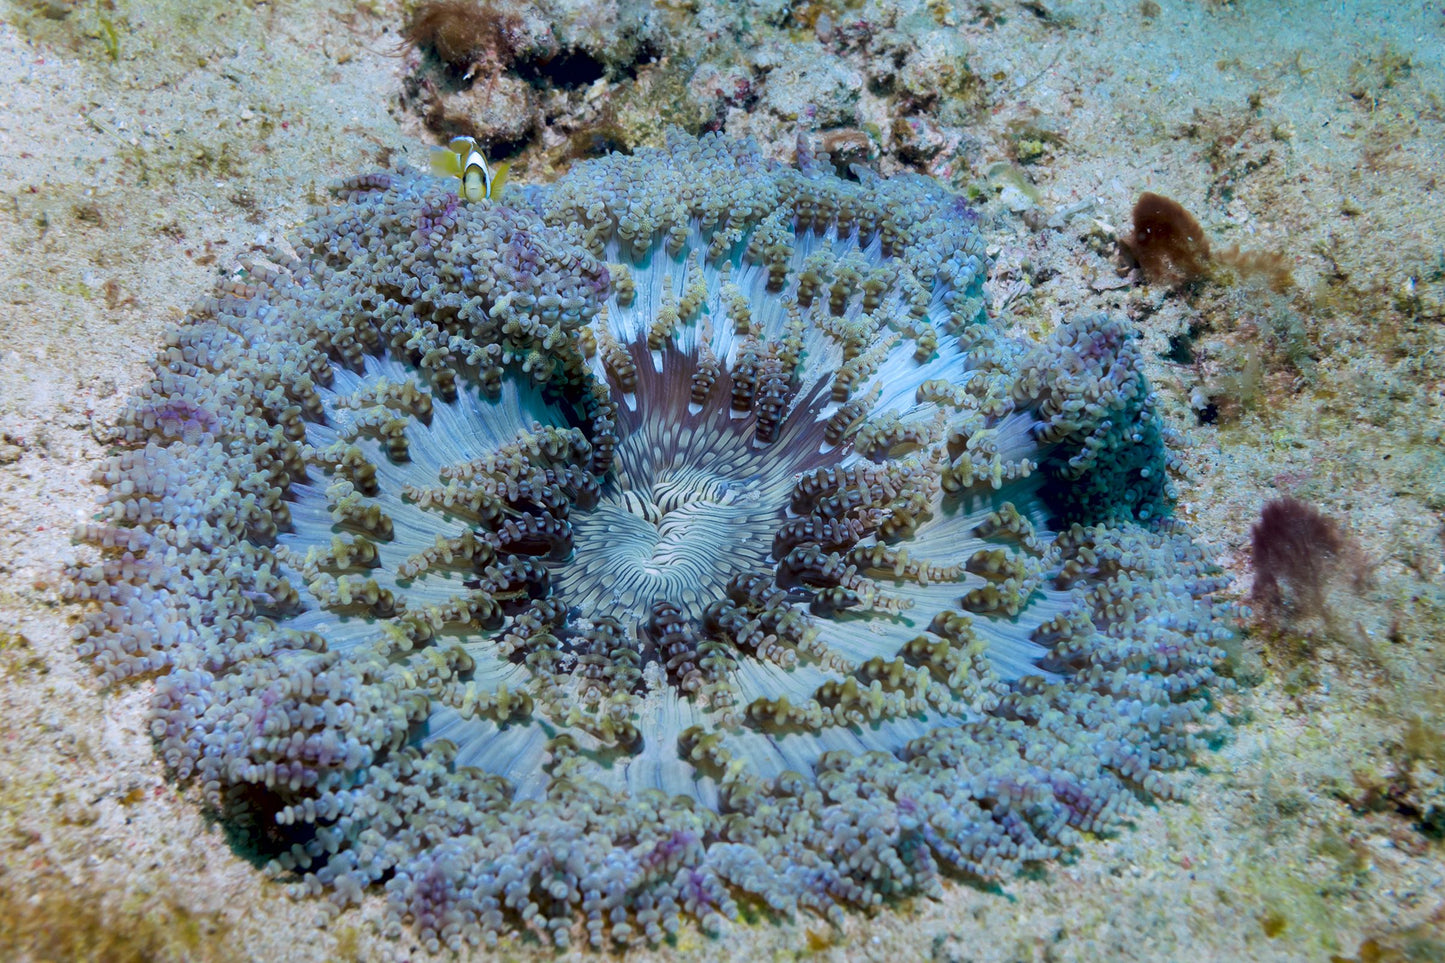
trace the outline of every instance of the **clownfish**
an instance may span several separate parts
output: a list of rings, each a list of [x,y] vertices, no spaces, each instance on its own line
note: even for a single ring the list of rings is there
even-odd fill
[[[474,138],[465,136],[453,138],[445,147],[433,146],[430,157],[432,170],[437,176],[456,178],[461,181],[459,194],[462,199],[473,202],[499,195],[505,180],[508,163],[499,163],[494,169],[489,166]]]

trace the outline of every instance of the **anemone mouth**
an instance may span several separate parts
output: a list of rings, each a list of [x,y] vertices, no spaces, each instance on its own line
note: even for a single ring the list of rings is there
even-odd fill
[[[81,533],[106,553],[100,568],[76,571],[75,597],[93,603],[77,638],[108,681],[159,669],[154,730],[168,765],[205,783],[210,804],[233,813],[263,785],[292,844],[273,867],[344,904],[384,880],[393,919],[454,946],[531,925],[558,941],[657,940],[688,914],[714,929],[746,893],[774,910],[831,912],[928,886],[945,870],[991,877],[1069,846],[1076,832],[1111,826],[1139,791],[1169,792],[1161,773],[1186,763],[1208,694],[1222,615],[1207,563],[1168,513],[1164,437],[1126,331],[1108,318],[1078,319],[1032,347],[1003,339],[981,311],[982,241],[951,195],[921,178],[845,184],[802,155],[800,170],[770,166],[744,145],[673,137],[666,149],[584,164],[523,208],[460,204],[435,181],[405,172],[351,179],[285,250],[226,284],[175,336],[116,431],[125,451],[98,475],[110,490],[102,519]]]
[[[620,620],[639,647],[654,647],[662,642],[655,618],[665,609],[697,624],[735,576],[771,569],[774,534],[787,517],[790,491],[796,474],[824,462],[822,435],[810,415],[818,409],[817,401],[794,412],[774,445],[757,443],[753,418],[738,418],[723,404],[696,405],[674,386],[690,385],[697,370],[691,359],[673,350],[633,388],[633,407],[621,406],[614,465],[602,484],[598,505],[574,518],[573,552],[556,573],[557,594],[598,617]],[[652,366],[649,353],[637,349],[633,365]]]

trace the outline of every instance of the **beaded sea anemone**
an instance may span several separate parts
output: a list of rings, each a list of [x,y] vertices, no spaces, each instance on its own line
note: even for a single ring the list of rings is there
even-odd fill
[[[926,178],[842,180],[802,149],[798,170],[762,160],[745,144],[675,136],[665,149],[587,162],[517,206],[460,203],[448,182],[406,171],[353,178],[282,247],[240,270],[173,332],[116,428],[117,453],[97,476],[108,489],[100,516],[82,532],[102,561],[76,573],[74,595],[88,603],[78,641],[106,682],[155,675],[153,731],[166,764],[274,854],[273,871],[341,906],[383,886],[392,926],[413,925],[427,943],[461,945],[528,928],[559,942],[661,940],[687,915],[713,930],[747,901],[781,914],[803,909],[830,915],[932,887],[943,873],[993,879],[1116,824],[1140,798],[1172,793],[1165,772],[1187,763],[1208,698],[1222,622],[1211,569],[1169,512],[1164,437],[1127,331],[1102,316],[1065,323],[1040,345],[1007,339],[981,309],[985,254],[970,211]]]

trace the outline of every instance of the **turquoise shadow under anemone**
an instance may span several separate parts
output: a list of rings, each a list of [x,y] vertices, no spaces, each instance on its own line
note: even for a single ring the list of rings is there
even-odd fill
[[[383,887],[391,929],[412,926],[433,949],[531,930],[558,944],[661,941],[689,916],[711,932],[738,915],[738,900],[829,916],[935,886],[944,872],[995,880],[1114,825],[1145,795],[1168,796],[1206,710],[1226,614],[1211,567],[1170,512],[1165,437],[1127,330],[1108,317],[1077,318],[1037,345],[1008,339],[983,312],[984,247],[972,215],[953,194],[919,176],[845,181],[803,147],[796,169],[763,160],[749,144],[671,135],[666,147],[587,162],[516,204],[460,203],[444,181],[405,170],[352,178],[285,245],[237,271],[172,332],[114,432],[119,453],[98,471],[104,507],[82,533],[102,560],[74,572],[73,596],[86,604],[77,644],[108,684],[148,672],[157,678],[152,729],[166,764],[274,854],[273,871],[339,908]]]

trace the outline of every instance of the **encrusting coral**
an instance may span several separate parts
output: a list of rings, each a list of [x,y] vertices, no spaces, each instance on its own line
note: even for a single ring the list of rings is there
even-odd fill
[[[924,177],[844,181],[802,145],[797,169],[762,160],[748,144],[672,136],[666,147],[584,163],[516,206],[461,203],[444,181],[405,170],[353,177],[282,246],[225,280],[170,337],[114,432],[119,451],[96,475],[106,489],[101,514],[81,532],[102,561],[74,572],[73,596],[87,606],[76,640],[106,683],[156,673],[153,731],[168,767],[277,854],[272,869],[340,907],[383,885],[393,927],[412,925],[430,946],[485,942],[527,927],[560,944],[662,940],[687,915],[714,931],[747,900],[775,912],[840,913],[934,886],[943,870],[992,879],[1117,824],[1141,793],[1172,795],[1165,773],[1188,762],[1206,709],[1226,616],[1212,568],[1169,512],[1164,436],[1127,331],[1107,317],[1078,318],[1035,346],[1006,339],[982,312],[983,243],[961,201]]]

